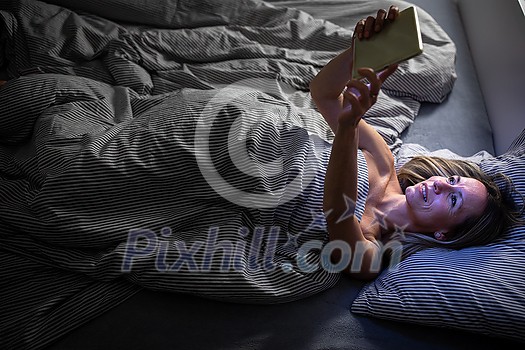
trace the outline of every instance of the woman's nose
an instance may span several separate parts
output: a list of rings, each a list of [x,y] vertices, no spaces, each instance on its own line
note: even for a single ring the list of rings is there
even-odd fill
[[[440,180],[435,180],[433,185],[435,193],[438,194],[444,191],[445,191],[449,190],[452,186],[448,183]]]

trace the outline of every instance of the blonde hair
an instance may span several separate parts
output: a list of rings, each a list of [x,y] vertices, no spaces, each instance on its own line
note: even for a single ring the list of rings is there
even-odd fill
[[[500,173],[494,176],[490,176],[483,172],[477,164],[468,161],[425,156],[417,156],[405,163],[398,171],[399,182],[404,193],[407,187],[414,185],[433,176],[441,176],[448,177],[456,175],[477,179],[486,187],[488,195],[488,204],[480,217],[471,217],[461,224],[455,227],[445,241],[436,240],[433,236],[420,233],[410,233],[401,238],[402,246],[401,258],[403,259],[421,250],[432,247],[443,247],[453,249],[458,249],[470,246],[485,245],[500,237],[507,226],[511,224],[520,222],[518,211],[514,210],[512,203],[504,194],[510,194],[514,189],[511,179]],[[504,187],[500,189],[496,183],[502,183]]]

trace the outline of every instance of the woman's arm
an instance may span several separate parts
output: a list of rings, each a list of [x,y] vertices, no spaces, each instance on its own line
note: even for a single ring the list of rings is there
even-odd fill
[[[379,271],[372,271],[371,266],[379,253],[379,246],[374,236],[365,236],[356,217],[353,215],[357,198],[357,152],[359,147],[369,150],[372,155],[384,155],[384,159],[389,159],[390,151],[380,135],[361,119],[364,114],[376,101],[381,85],[398,66],[392,66],[378,74],[367,68],[360,69],[359,73],[368,79],[370,85],[365,85],[362,81],[350,80],[353,60],[352,47],[339,55],[323,68],[311,83],[311,94],[319,110],[335,133],[331,155],[325,179],[323,208],[327,216],[327,225],[330,241],[345,241],[351,248],[349,264],[344,271],[358,278],[369,279],[375,277]],[[369,19],[356,26],[356,37],[370,36],[370,23],[375,23]],[[341,251],[335,250],[331,258],[338,263],[342,256]],[[381,20],[376,29],[381,30],[385,12],[380,10],[377,15]],[[392,6],[390,12],[397,13],[397,9]]]
[[[365,236],[356,217],[353,212],[357,198],[357,180],[358,176],[357,157],[358,146],[361,130],[360,125],[363,114],[372,106],[375,101],[370,95],[370,91],[374,92],[379,90],[382,82],[370,68],[365,68],[358,71],[370,81],[370,88],[360,81],[352,80],[347,84],[348,89],[342,93],[343,102],[347,107],[343,109],[337,120],[337,127],[325,179],[323,208],[327,216],[327,225],[330,241],[345,241],[351,248],[349,265],[344,271],[358,278],[369,279],[375,277],[379,271],[371,271],[371,265],[379,252],[379,247],[374,237]],[[335,250],[331,257],[338,263],[342,256],[340,250]],[[362,259],[360,264],[355,265],[354,258]],[[359,98],[352,90],[359,92]]]
[[[353,63],[353,45],[328,63],[316,76],[310,84],[310,93],[319,111],[323,116],[335,134],[338,122],[338,117],[342,111],[347,106],[343,97],[343,92],[351,78],[352,67]],[[357,23],[354,33],[354,40],[368,39],[375,32],[380,32],[384,25],[387,14],[385,10],[379,9],[376,18],[369,16],[366,20],[362,20]],[[360,136],[360,148],[365,149],[369,146],[373,146],[377,141],[382,142],[382,138],[377,136],[373,129],[364,127]],[[393,65],[378,75],[383,83],[395,70],[398,67]],[[388,20],[395,20],[399,12],[397,7],[391,6],[388,13]]]
[[[344,107],[344,99],[342,93],[349,81],[351,75],[353,58],[353,47],[350,47],[330,61],[316,76],[310,83],[310,93],[317,107],[318,111],[322,114],[334,133],[336,132],[338,123],[338,117]]]

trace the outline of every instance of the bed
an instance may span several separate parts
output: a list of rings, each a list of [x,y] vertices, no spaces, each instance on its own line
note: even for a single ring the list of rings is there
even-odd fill
[[[315,231],[324,228],[309,211],[323,180],[308,172],[309,166],[322,164],[332,136],[312,106],[307,84],[324,63],[349,44],[354,23],[380,7],[418,5],[426,54],[405,63],[384,87],[378,101],[366,117],[388,142],[399,164],[418,153],[470,159],[490,173],[505,171],[514,181],[518,190],[525,194],[525,128],[523,116],[494,116],[498,109],[490,99],[480,63],[470,53],[482,50],[470,36],[468,15],[476,1],[366,1],[362,0],[298,1],[164,1],[100,0],[43,2],[24,0],[0,4],[2,77],[10,82],[2,87],[0,130],[0,247],[2,286],[0,290],[0,347],[7,349],[179,348],[198,349],[391,349],[404,348],[447,349],[511,347],[523,346],[525,330],[525,228],[517,225],[491,245],[455,251],[429,250],[419,253],[367,283],[332,274],[298,274],[286,250],[272,257],[279,268],[269,271],[239,269],[227,274],[214,274],[216,261],[194,254],[198,237],[209,239],[213,222],[222,229],[248,226],[246,216],[266,215],[274,197],[248,197],[248,203],[258,203],[257,211],[235,211],[244,203],[234,203],[240,196],[229,197],[216,177],[199,183],[196,174],[210,170],[209,156],[228,169],[226,140],[211,139],[220,150],[210,155],[209,140],[214,137],[212,125],[199,123],[202,115],[225,125],[243,143],[248,134],[262,144],[268,134],[283,146],[286,167],[308,184],[299,194],[294,186],[280,214],[291,231],[283,232],[285,244],[297,245],[290,234],[307,226]],[[203,271],[168,274],[163,260],[148,250],[154,241],[157,252],[169,252],[167,243],[177,230],[185,234],[183,251],[198,262]],[[257,229],[231,233],[231,242],[255,241]],[[216,192],[203,207],[198,200],[210,183]],[[249,132],[227,117],[240,115],[249,121]],[[173,173],[196,179],[191,187],[181,186]],[[201,163],[189,161],[194,146],[206,155]],[[280,151],[263,144],[269,152],[256,155],[266,163],[276,159],[267,155]],[[233,183],[244,174],[215,172]],[[317,156],[293,163],[304,149]],[[241,183],[259,192],[268,183]],[[511,133],[502,133],[500,123],[513,125]],[[182,205],[172,198],[187,198]],[[282,187],[278,177],[272,186]],[[188,258],[179,265],[195,263]]]

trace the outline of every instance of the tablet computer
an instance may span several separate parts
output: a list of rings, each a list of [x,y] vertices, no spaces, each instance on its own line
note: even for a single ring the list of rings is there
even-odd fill
[[[368,67],[373,69],[377,72],[393,64],[401,62],[416,56],[423,52],[423,46],[419,22],[415,6],[410,6],[399,13],[395,21],[387,23],[381,32],[375,33],[371,38],[360,40],[354,37],[353,65],[352,78],[357,79],[361,78],[357,70],[363,67]]]

